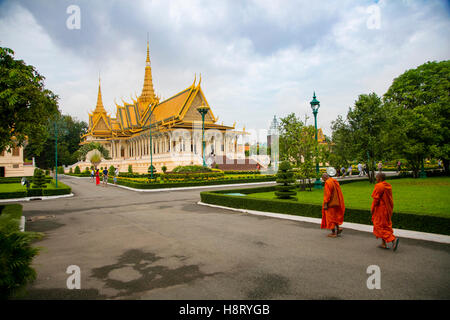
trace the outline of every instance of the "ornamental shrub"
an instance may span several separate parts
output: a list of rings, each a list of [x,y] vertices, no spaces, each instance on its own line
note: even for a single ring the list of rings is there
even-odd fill
[[[111,165],[108,170],[108,174],[111,178],[112,177],[115,175],[115,167],[112,165]]]
[[[128,173],[133,173],[132,165],[130,164],[128,167]]]
[[[151,174],[152,170],[153,167],[153,173],[156,173],[157,172],[156,168],[152,165],[148,167],[148,173]]]
[[[76,166],[74,172],[76,174],[80,174],[81,172],[80,167],[78,166]]]
[[[39,189],[46,188],[46,180],[43,171],[39,169],[35,169],[33,179],[33,184],[32,188],[37,188]]]
[[[33,258],[38,254],[39,249],[32,246],[32,241],[42,236],[43,234],[27,232],[21,232],[19,229],[19,222],[18,217],[22,212],[22,206],[16,205],[8,205],[0,209],[0,264],[0,299],[6,299],[14,294],[14,292],[36,278],[36,271],[31,267]]]
[[[204,167],[200,165],[188,165],[186,166],[178,166],[172,170],[172,172],[177,173],[188,173],[197,172],[195,173],[202,172],[208,172],[212,171],[212,169],[208,167]]]
[[[167,170],[167,167],[166,166],[162,166],[161,169],[165,174]]]
[[[296,200],[296,191],[294,191],[295,187],[294,183],[295,183],[294,173],[289,162],[284,160],[280,165],[277,174],[277,178],[276,182],[280,184],[276,186],[275,196],[276,195],[278,199],[291,200]]]

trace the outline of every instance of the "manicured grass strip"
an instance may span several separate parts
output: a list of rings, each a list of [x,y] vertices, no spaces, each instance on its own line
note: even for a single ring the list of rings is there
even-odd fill
[[[450,193],[450,177],[432,177],[434,178],[418,179],[408,178],[387,180],[393,187],[394,207],[394,212],[410,213],[421,215],[429,215],[441,217],[450,217],[450,203],[447,198]],[[370,210],[372,202],[371,196],[374,186],[364,181],[345,184],[341,183],[341,188],[343,193],[346,208],[350,208],[366,210]],[[315,190],[311,192],[307,191],[298,192],[297,196],[300,202],[321,205],[323,200],[323,190]],[[275,194],[274,189],[263,192],[253,192],[247,196],[263,199],[275,199]]]
[[[8,204],[4,205],[0,205],[0,231],[7,227],[12,225],[14,229],[15,229],[19,230],[20,218],[21,220],[22,212],[22,205],[18,204]]]
[[[21,185],[20,183],[16,183],[0,184],[0,199],[6,199],[21,198],[39,196],[49,196],[69,194],[71,193],[71,188],[58,180],[58,188],[56,188],[54,179],[51,183],[46,183],[47,187],[43,189],[35,189],[31,188],[27,191],[26,187]]]
[[[251,197],[225,195],[228,193],[237,193],[250,194],[253,192],[268,192],[275,189],[273,187],[268,187],[245,189],[239,189],[201,192],[201,201],[205,203],[214,204],[228,207],[260,211],[280,213],[317,218],[322,218],[321,208],[321,204],[310,204],[297,201],[293,201],[273,199],[263,199]],[[394,228],[441,234],[450,235],[450,217],[445,217],[401,212],[395,211],[392,218]],[[347,207],[345,213],[344,221],[369,225],[372,225],[371,218],[370,207],[363,209]]]

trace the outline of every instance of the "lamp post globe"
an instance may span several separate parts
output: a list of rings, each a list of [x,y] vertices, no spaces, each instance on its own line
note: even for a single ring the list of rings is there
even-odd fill
[[[317,143],[318,141],[318,137],[317,118],[318,110],[320,107],[320,103],[316,98],[315,92],[314,91],[312,100],[310,103],[312,111],[314,116],[315,122],[315,137]],[[322,189],[322,184],[320,176],[319,164],[318,159],[318,150],[316,146],[316,180],[314,184],[314,188],[317,189]]]

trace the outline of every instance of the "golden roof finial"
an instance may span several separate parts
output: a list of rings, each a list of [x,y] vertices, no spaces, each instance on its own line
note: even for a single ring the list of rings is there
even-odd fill
[[[94,112],[106,112],[106,110],[104,108],[102,101],[101,87],[101,83],[100,74],[99,76],[99,80],[98,95],[96,107]]]
[[[145,72],[144,79],[144,83],[143,87],[142,92],[138,99],[139,107],[141,114],[145,111],[148,104],[156,100],[155,94],[152,81],[151,67],[150,63],[149,50],[149,41],[147,38],[147,52]]]

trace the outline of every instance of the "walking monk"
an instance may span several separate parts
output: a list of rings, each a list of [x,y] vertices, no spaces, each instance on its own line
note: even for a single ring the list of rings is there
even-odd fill
[[[345,208],[343,195],[340,186],[338,182],[325,173],[322,176],[323,181],[325,182],[324,193],[324,197],[322,211],[322,217],[321,228],[330,229],[331,233],[327,237],[337,237],[341,233],[343,229],[338,227],[343,223],[344,217]]]
[[[379,248],[388,249],[387,243],[392,243],[392,247],[394,251],[397,249],[399,240],[393,234],[392,223],[391,219],[393,211],[393,203],[392,188],[390,184],[385,181],[386,177],[384,173],[378,173],[376,176],[377,183],[372,194],[373,202],[371,208],[373,227],[373,233],[377,238],[381,238],[382,242]]]

